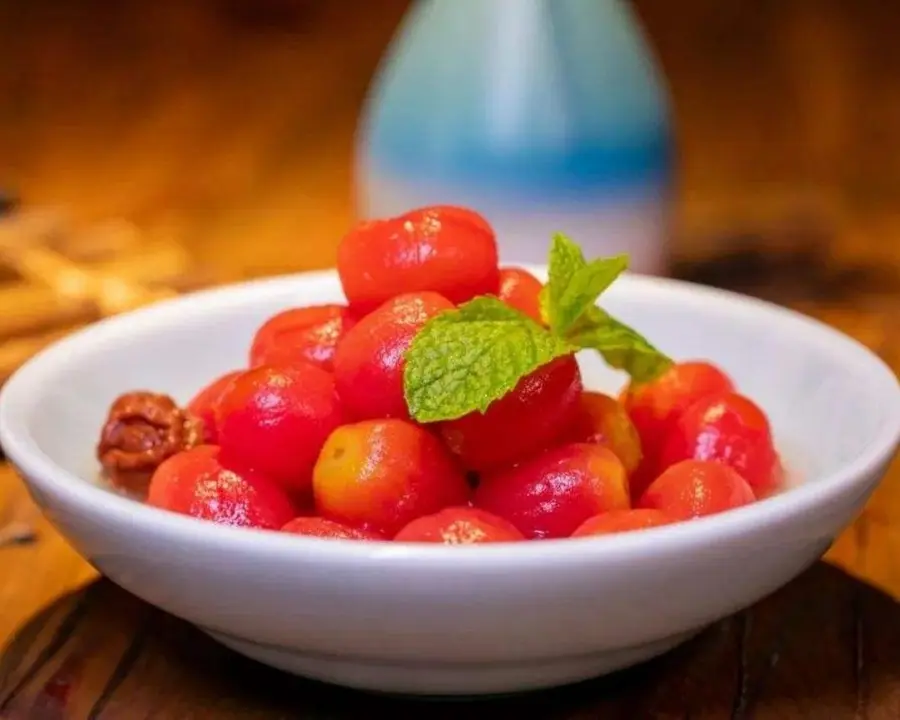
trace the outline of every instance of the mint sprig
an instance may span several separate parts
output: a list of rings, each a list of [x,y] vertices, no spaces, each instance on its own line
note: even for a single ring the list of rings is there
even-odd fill
[[[419,423],[452,419],[476,411],[485,411],[490,403],[512,390],[521,378],[554,359],[572,353],[572,347],[566,340],[548,331],[532,319],[491,296],[482,296],[432,318],[417,335],[407,354],[404,380],[406,399],[412,415]]]
[[[587,262],[578,246],[565,235],[558,233],[553,236],[549,260],[549,281],[543,290],[542,313],[555,334],[565,335],[589,308],[594,307],[597,299],[628,266],[628,255],[619,255]]]
[[[640,383],[652,380],[666,370],[672,364],[672,360],[652,345],[641,335],[633,329],[617,320],[597,306],[591,306],[585,313],[566,338],[580,349],[593,349],[600,353],[608,365],[615,369],[624,371],[629,374],[633,382]]]
[[[558,357],[589,349],[599,352],[610,367],[625,371],[636,384],[652,380],[670,366],[672,361],[636,331],[612,317],[596,305],[597,299],[628,266],[627,256],[621,255],[587,261],[578,245],[563,234],[555,234],[550,248],[548,280],[541,294],[541,309],[546,327],[492,296],[481,296],[432,318],[415,337],[405,356],[404,391],[411,416],[420,423],[454,419],[475,411],[484,412],[491,403],[509,393],[521,378]]]

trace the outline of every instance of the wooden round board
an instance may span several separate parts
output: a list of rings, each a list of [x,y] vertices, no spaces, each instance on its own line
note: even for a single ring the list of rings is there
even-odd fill
[[[243,658],[220,646],[194,628],[134,598],[103,579],[48,606],[24,625],[0,656],[0,718],[7,720],[59,720],[73,718],[116,720],[203,718],[330,720],[377,715],[417,718],[518,718],[633,720],[651,719],[818,720],[895,720],[900,717],[900,608],[892,598],[826,563],[818,563],[789,585],[745,612],[724,620],[685,645],[656,660],[601,679],[558,690],[501,698],[445,701],[409,699],[365,694],[291,677]]]

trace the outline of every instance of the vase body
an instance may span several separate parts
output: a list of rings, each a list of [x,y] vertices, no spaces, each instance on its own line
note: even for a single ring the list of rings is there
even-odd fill
[[[666,93],[637,19],[621,0],[418,0],[412,7],[391,44],[373,83],[358,132],[356,179],[358,210],[362,217],[391,216],[425,204],[459,204],[481,211],[496,229],[503,262],[545,262],[550,234],[561,230],[575,239],[590,257],[627,251],[634,271],[661,273],[665,268],[672,151]]]

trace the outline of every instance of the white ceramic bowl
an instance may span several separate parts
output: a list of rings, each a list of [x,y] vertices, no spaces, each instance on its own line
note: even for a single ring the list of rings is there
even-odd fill
[[[267,316],[287,306],[340,300],[336,275],[325,272],[255,282],[199,293],[106,321],[71,336],[29,361],[6,385],[0,396],[0,440],[39,504],[64,535],[109,578],[137,596],[191,622],[240,653],[294,673],[359,688],[418,694],[475,694],[536,689],[589,678],[660,654],[717,620],[771,593],[815,561],[866,502],[895,451],[900,433],[900,392],[895,374],[861,345],[815,321],[756,300],[667,280],[625,275],[604,297],[604,305],[678,358],[705,357],[721,364],[770,415],[780,447],[804,483],[782,495],[719,516],[647,531],[608,537],[466,547],[334,541],[222,527],[147,507],[95,486],[94,442],[110,401],[124,390],[149,387],[185,399],[216,375],[243,364],[252,332]],[[616,391],[623,379],[589,357],[582,365],[588,385]]]

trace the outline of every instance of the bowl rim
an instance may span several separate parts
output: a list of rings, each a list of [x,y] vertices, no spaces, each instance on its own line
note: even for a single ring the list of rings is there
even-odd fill
[[[0,391],[0,440],[10,461],[31,485],[79,515],[109,518],[117,524],[128,523],[136,533],[166,534],[183,542],[209,543],[226,552],[262,554],[272,558],[351,564],[368,561],[463,569],[497,564],[509,568],[546,560],[565,564],[587,560],[616,562],[642,555],[685,551],[740,536],[760,526],[788,521],[847,493],[864,489],[867,477],[892,458],[900,441],[900,384],[893,370],[874,353],[854,339],[816,319],[760,299],[679,280],[626,272],[610,290],[651,300],[654,296],[749,320],[786,325],[805,342],[813,342],[863,371],[887,404],[887,420],[858,456],[813,482],[806,482],[785,492],[721,514],[635,532],[596,537],[552,539],[533,542],[484,544],[469,548],[436,544],[323,539],[264,530],[223,526],[156,508],[112,492],[58,465],[39,448],[23,420],[39,397],[45,376],[58,374],[60,364],[79,352],[88,352],[99,344],[125,341],[132,333],[177,324],[189,316],[226,308],[239,308],[249,300],[303,284],[333,288],[338,279],[335,269],[288,274],[213,287],[98,321],[42,349],[15,372]],[[546,278],[545,265],[519,265]]]

